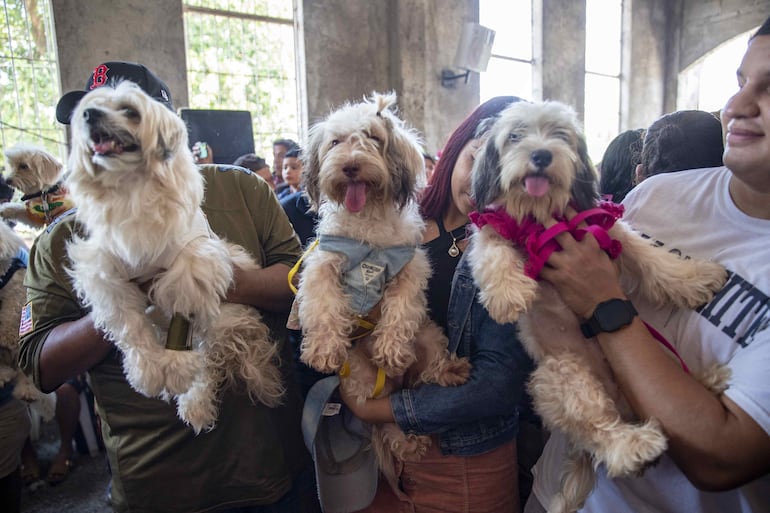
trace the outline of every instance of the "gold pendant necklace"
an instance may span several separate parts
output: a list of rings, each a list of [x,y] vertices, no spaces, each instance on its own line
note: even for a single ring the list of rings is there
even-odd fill
[[[460,250],[456,243],[459,240],[464,240],[466,233],[466,226],[464,225],[459,228],[463,231],[462,232],[461,236],[456,237],[453,231],[446,232],[452,237],[452,244],[448,250],[448,255],[454,258],[460,255]]]
[[[459,249],[456,244],[456,240],[453,236],[453,242],[451,246],[448,251],[448,254],[452,257],[457,257],[460,253]]]

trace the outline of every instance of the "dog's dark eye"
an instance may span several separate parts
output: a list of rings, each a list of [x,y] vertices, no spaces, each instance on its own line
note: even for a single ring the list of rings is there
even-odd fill
[[[21,163],[19,166],[20,169],[25,169],[25,170],[29,168],[29,166],[25,163]]]
[[[366,133],[367,138],[368,138],[374,141],[379,144],[380,143],[383,141],[377,136],[371,133]]]
[[[128,118],[136,119],[140,117],[139,112],[134,109],[130,107],[124,107],[122,110],[125,116]]]
[[[508,138],[509,142],[514,142],[518,141],[520,137],[519,134],[513,132],[509,134]]]
[[[557,131],[553,133],[554,137],[562,140],[566,142],[570,142],[571,138],[569,132],[565,131]]]
[[[333,147],[339,144],[341,142],[337,139],[335,139],[330,142],[330,147]]]

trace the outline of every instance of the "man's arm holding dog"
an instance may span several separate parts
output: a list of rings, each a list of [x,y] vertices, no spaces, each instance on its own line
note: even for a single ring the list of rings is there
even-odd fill
[[[235,269],[233,285],[228,292],[227,301],[253,306],[259,309],[278,312],[284,312],[290,308],[293,298],[293,293],[288,285],[288,274],[291,267],[282,263],[277,263],[265,268],[251,271]]]
[[[20,366],[31,376],[40,389],[47,392],[55,389],[67,379],[83,373],[103,360],[115,348],[95,327],[91,319],[78,302],[65,269],[68,261],[66,257],[66,245],[77,228],[72,216],[49,229],[51,233],[46,233],[40,236],[31,250],[29,266],[25,279],[27,290],[26,320],[20,327]]]
[[[38,361],[39,384],[44,392],[48,392],[54,390],[65,381],[73,376],[87,372],[90,368],[101,362],[114,348],[113,344],[105,339],[102,333],[94,327],[90,314],[77,320],[62,323],[50,330],[43,340]]]
[[[634,410],[641,418],[653,417],[660,421],[669,440],[669,453],[692,483],[703,490],[724,490],[742,485],[770,471],[770,437],[749,415],[723,394],[716,396],[684,371],[665,352],[650,334],[638,316],[630,326],[613,333],[600,333],[598,340],[626,397]],[[581,318],[588,318],[599,303],[612,298],[627,298],[620,287],[617,269],[592,236],[579,242],[564,234],[557,239],[564,250],[552,254],[541,276],[555,286],[568,306]]]

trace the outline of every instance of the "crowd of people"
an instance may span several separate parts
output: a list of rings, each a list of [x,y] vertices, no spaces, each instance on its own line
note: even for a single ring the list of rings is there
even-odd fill
[[[641,475],[612,478],[599,465],[596,484],[580,512],[714,512],[758,513],[770,510],[770,330],[770,58],[770,18],[752,37],[737,71],[738,89],[719,113],[680,111],[664,115],[650,126],[618,134],[599,163],[601,193],[624,206],[624,218],[653,243],[685,257],[716,261],[727,269],[728,281],[711,302],[696,310],[676,309],[660,311],[621,285],[618,269],[591,235],[576,241],[568,232],[556,236],[561,250],[551,253],[541,274],[578,318],[590,319],[611,300],[632,301],[636,311],[623,326],[598,332],[597,342],[636,418],[658,421],[669,442],[663,457]],[[300,431],[304,397],[317,376],[297,371],[301,332],[286,328],[293,297],[289,274],[313,238],[317,217],[302,189],[303,151],[294,140],[274,141],[272,173],[264,158],[247,153],[230,165],[213,165],[211,146],[203,157],[198,143],[192,151],[207,185],[203,208],[212,232],[245,248],[261,268],[237,273],[226,300],[258,308],[281,352],[280,370],[287,389],[281,406],[271,408],[255,402],[238,387],[224,389],[216,428],[196,434],[178,418],[173,403],[137,394],[125,379],[118,350],[94,324],[68,279],[67,242],[83,234],[75,215],[64,213],[39,235],[31,249],[25,282],[28,294],[20,336],[20,366],[44,393],[57,390],[86,373],[95,398],[112,479],[111,498],[115,512],[189,512],[268,513],[321,511],[313,461]],[[436,164],[418,201],[425,228],[422,244],[433,266],[427,289],[429,315],[448,337],[450,351],[469,359],[472,369],[467,383],[449,388],[430,383],[361,402],[342,396],[346,408],[367,424],[395,423],[406,433],[430,437],[430,446],[420,460],[399,462],[394,483],[381,479],[367,512],[458,513],[535,513],[547,511],[558,492],[567,446],[563,432],[545,432],[531,404],[526,385],[534,364],[519,341],[517,325],[495,323],[481,304],[466,256],[472,211],[471,178],[474,161],[493,119],[520,98],[505,95],[482,103],[451,131],[438,159],[425,153],[425,163]],[[726,391],[715,396],[697,377],[716,364],[727,366],[731,373]],[[689,366],[689,374],[656,342],[647,324],[661,332]],[[126,77],[151,94],[162,80],[140,70]],[[22,486],[18,478],[2,477],[2,486]],[[0,406],[11,399],[6,390],[0,391]],[[3,504],[7,511],[19,511],[17,504]]]

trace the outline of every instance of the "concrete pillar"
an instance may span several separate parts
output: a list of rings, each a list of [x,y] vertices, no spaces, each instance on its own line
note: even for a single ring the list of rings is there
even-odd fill
[[[52,0],[62,92],[83,88],[90,73],[101,62],[118,60],[142,63],[155,72],[169,86],[175,108],[187,107],[188,99],[184,26],[182,0],[141,0],[126,2],[95,0]]]

